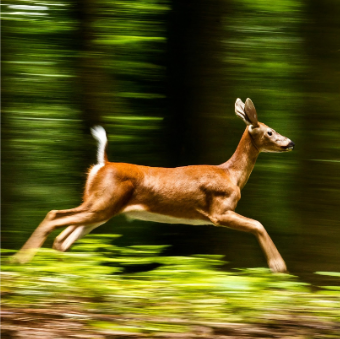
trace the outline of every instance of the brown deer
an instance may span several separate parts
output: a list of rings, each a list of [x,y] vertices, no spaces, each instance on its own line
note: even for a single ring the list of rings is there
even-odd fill
[[[241,196],[241,190],[245,185],[253,169],[260,152],[287,152],[294,148],[293,142],[262,123],[258,122],[256,110],[251,100],[247,99],[245,104],[238,98],[235,104],[235,112],[247,125],[235,153],[228,161],[220,165],[197,165],[172,168],[161,168],[122,163],[113,163],[108,161],[106,153],[107,139],[105,130],[99,126],[92,129],[92,134],[98,142],[98,163],[89,170],[82,205],[72,209],[50,211],[22,248],[15,256],[16,260],[23,263],[29,261],[43,244],[47,237],[55,228],[68,226],[55,240],[53,247],[58,250],[65,251],[71,247],[74,242],[118,214],[123,214],[130,218],[172,224],[209,225],[224,226],[229,228],[254,234],[262,247],[270,269],[274,272],[286,272],[286,265],[270,237],[261,223],[238,214],[234,211]]]

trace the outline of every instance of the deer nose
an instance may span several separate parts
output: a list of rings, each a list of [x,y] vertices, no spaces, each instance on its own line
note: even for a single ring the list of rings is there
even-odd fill
[[[290,141],[287,147],[287,148],[292,149],[294,148],[295,144],[294,142]]]

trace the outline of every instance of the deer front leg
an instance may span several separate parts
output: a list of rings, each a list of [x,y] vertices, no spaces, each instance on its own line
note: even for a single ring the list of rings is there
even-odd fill
[[[274,272],[287,272],[287,269],[285,263],[273,242],[264,227],[261,223],[257,221],[240,215],[232,211],[229,211],[221,215],[215,215],[210,217],[210,220],[217,226],[225,226],[237,230],[254,234],[259,242],[267,260],[269,268]]]

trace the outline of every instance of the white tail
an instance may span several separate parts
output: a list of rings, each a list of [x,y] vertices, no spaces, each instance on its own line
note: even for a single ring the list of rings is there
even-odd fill
[[[234,211],[241,196],[240,192],[248,180],[260,152],[286,152],[292,150],[294,146],[293,142],[257,120],[257,113],[251,100],[247,99],[245,104],[238,98],[235,104],[235,112],[247,125],[237,149],[231,158],[221,165],[202,165],[173,168],[161,168],[119,163],[112,163],[107,161],[105,150],[107,142],[106,133],[102,127],[97,127],[92,130],[92,134],[99,141],[98,156],[98,164],[89,173],[85,188],[84,201],[79,207],[66,210],[50,211],[16,256],[18,262],[25,262],[31,259],[37,249],[41,247],[48,235],[56,228],[68,226],[55,240],[53,247],[64,252],[77,240],[116,215],[123,214],[131,218],[166,223],[177,223],[197,225],[211,225],[222,226],[254,234],[263,250],[270,268],[275,272],[286,272],[285,263],[262,224],[258,221],[241,216]]]
[[[97,140],[98,144],[97,157],[97,163],[99,164],[103,164],[107,161],[106,152],[107,142],[108,142],[107,138],[106,133],[103,127],[99,126],[96,126],[90,129],[93,137]]]

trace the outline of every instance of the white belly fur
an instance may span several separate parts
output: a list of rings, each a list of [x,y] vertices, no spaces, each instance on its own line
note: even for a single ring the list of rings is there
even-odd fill
[[[190,219],[173,217],[171,216],[154,213],[145,210],[145,208],[141,205],[133,205],[135,206],[130,206],[124,209],[122,212],[128,219],[135,219],[154,222],[172,224],[178,224],[201,225],[213,225],[210,221],[201,220],[197,219]]]

